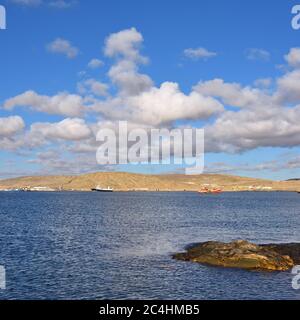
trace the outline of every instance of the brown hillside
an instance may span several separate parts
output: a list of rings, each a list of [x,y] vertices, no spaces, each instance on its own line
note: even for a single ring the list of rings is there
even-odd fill
[[[125,191],[131,190],[150,191],[154,191],[158,190],[163,191],[196,191],[205,186],[213,187],[217,186],[222,188],[226,191],[242,191],[249,190],[249,187],[254,187],[259,189],[285,191],[283,190],[295,191],[300,190],[300,181],[289,181],[277,182],[269,180],[265,180],[227,175],[205,174],[192,176],[175,174],[165,175],[148,175],[117,172],[100,172],[74,176],[38,176],[26,177],[4,180],[0,180],[0,189],[12,189],[30,187],[47,187],[58,190],[89,190],[97,186],[106,187],[110,186],[116,190]]]

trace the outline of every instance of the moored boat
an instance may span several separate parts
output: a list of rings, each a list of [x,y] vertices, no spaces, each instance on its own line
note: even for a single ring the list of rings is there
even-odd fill
[[[114,191],[113,188],[109,187],[105,188],[103,188],[99,186],[98,186],[95,188],[90,189],[93,191],[100,192],[112,192]]]
[[[203,194],[219,194],[223,192],[223,190],[219,188],[216,188],[210,189],[206,187],[198,191],[198,193]]]
[[[222,189],[218,188],[214,188],[216,189],[212,189],[211,192],[211,193],[216,194],[222,193],[223,192]]]

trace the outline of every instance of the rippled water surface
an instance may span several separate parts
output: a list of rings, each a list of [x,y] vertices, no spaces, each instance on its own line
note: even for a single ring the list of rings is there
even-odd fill
[[[171,253],[183,250],[185,246],[191,243],[210,240],[229,241],[242,238],[259,243],[278,242],[300,242],[300,195],[295,193],[229,193],[216,196],[202,196],[194,193],[27,193],[1,192],[0,197],[0,264],[6,267],[7,286],[6,290],[0,290],[0,299],[300,299],[300,291],[293,290],[291,286],[292,275],[288,272],[278,273],[264,273],[209,267],[191,263],[175,261],[170,258]]]

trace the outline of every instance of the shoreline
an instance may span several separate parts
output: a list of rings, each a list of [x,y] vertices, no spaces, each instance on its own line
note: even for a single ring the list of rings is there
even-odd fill
[[[115,192],[191,192],[220,190],[222,192],[270,192],[283,191],[300,192],[300,180],[284,181],[277,181],[218,174],[204,174],[191,176],[179,174],[153,175],[137,174],[121,172],[97,172],[74,176],[37,176],[14,178],[15,179],[0,180],[0,191],[10,191],[47,192],[72,191],[90,191],[98,186],[104,189],[108,187],[112,188]]]
[[[264,190],[260,191],[238,190],[225,190],[223,191],[219,194],[212,194],[214,193],[206,194],[202,194],[198,192],[200,191],[186,190],[149,190],[145,191],[139,190],[114,190],[114,191],[110,193],[196,193],[200,195],[207,196],[207,195],[216,196],[221,194],[232,193],[297,193],[299,194],[300,192],[296,190],[295,191],[291,190],[274,190],[268,191]],[[71,192],[76,193],[80,192],[85,193],[106,193],[104,192],[97,192],[90,190],[56,190],[34,191],[12,190],[1,190],[0,188],[0,193],[54,193],[58,193]]]

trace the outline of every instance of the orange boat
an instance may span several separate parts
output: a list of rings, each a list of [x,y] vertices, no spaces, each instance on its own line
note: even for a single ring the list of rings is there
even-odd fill
[[[206,187],[198,191],[198,193],[203,194],[219,194],[223,192],[222,189],[219,188],[209,189]]]
[[[209,189],[208,188],[204,188],[200,190],[197,192],[201,194],[206,194],[210,193]]]
[[[217,189],[213,189],[212,188],[211,193],[218,194],[224,192],[219,188],[215,188]]]

